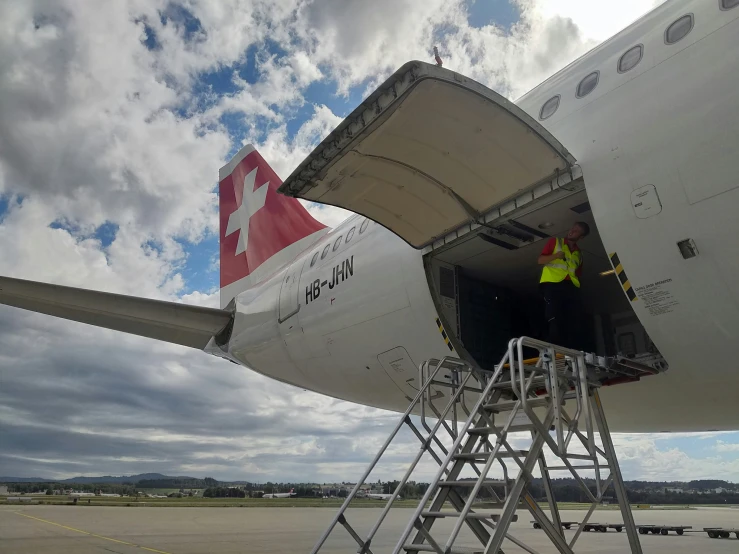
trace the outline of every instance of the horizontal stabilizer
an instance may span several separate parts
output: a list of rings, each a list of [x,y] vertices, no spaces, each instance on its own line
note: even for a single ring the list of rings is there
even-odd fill
[[[110,329],[138,335],[199,349],[204,349],[210,339],[228,326],[232,317],[231,313],[223,310],[75,288],[4,277],[0,277],[0,303],[24,309]]]

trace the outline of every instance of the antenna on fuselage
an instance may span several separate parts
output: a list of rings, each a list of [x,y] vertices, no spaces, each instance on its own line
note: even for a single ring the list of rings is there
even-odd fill
[[[435,45],[433,49],[434,51],[435,60],[437,65],[437,66],[442,67],[443,63],[438,51],[438,49]]]

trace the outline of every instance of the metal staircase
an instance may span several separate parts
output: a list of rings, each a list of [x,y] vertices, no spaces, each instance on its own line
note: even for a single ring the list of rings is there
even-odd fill
[[[475,367],[455,358],[427,361],[419,367],[421,389],[312,551],[317,554],[340,523],[357,544],[359,554],[433,552],[440,554],[465,553],[501,553],[506,540],[533,554],[539,553],[511,534],[511,525],[521,507],[529,511],[537,527],[542,529],[557,552],[571,554],[574,544],[610,486],[615,490],[632,554],[641,554],[641,548],[598,393],[599,386],[634,380],[659,371],[651,363],[617,358],[600,358],[525,337],[510,340],[508,351],[492,373]],[[405,424],[418,439],[421,446],[371,529],[364,537],[348,522],[346,510]],[[389,544],[387,533],[378,533],[402,490],[416,471],[426,453],[440,466],[401,535]],[[552,472],[569,472],[592,505],[572,537],[566,537],[549,477]],[[537,470],[549,505],[544,508],[530,490]],[[440,533],[436,522],[450,517],[454,522],[450,532]],[[529,444],[526,449],[513,448],[510,441],[520,442],[519,432],[524,432]],[[461,538],[460,534],[465,528],[472,532]],[[491,500],[478,502],[480,494]],[[524,357],[524,351],[538,355]],[[596,431],[600,437],[600,446],[596,441]]]

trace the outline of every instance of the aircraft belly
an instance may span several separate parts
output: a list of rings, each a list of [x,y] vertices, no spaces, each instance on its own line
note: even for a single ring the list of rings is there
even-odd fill
[[[736,383],[724,385],[681,378],[679,365],[665,374],[647,378],[637,383],[604,387],[601,396],[610,429],[617,432],[674,432],[736,430],[739,419],[739,406],[736,401]]]

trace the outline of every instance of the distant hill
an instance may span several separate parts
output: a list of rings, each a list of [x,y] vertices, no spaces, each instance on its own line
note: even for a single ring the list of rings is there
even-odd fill
[[[173,479],[174,478],[158,473],[147,473],[128,476],[106,476],[96,477],[78,476],[62,481],[66,483],[90,484],[97,483],[109,483],[113,484],[132,483],[136,483],[143,480]]]
[[[12,477],[0,476],[0,482],[4,482],[8,483],[13,482],[17,483],[26,482],[49,482],[79,484],[86,484],[105,483],[112,484],[137,483],[140,481],[182,480],[195,480],[195,478],[186,476],[176,477],[167,476],[159,473],[147,473],[138,475],[124,476],[101,476],[95,477],[79,476],[63,480],[36,477],[30,478]]]

